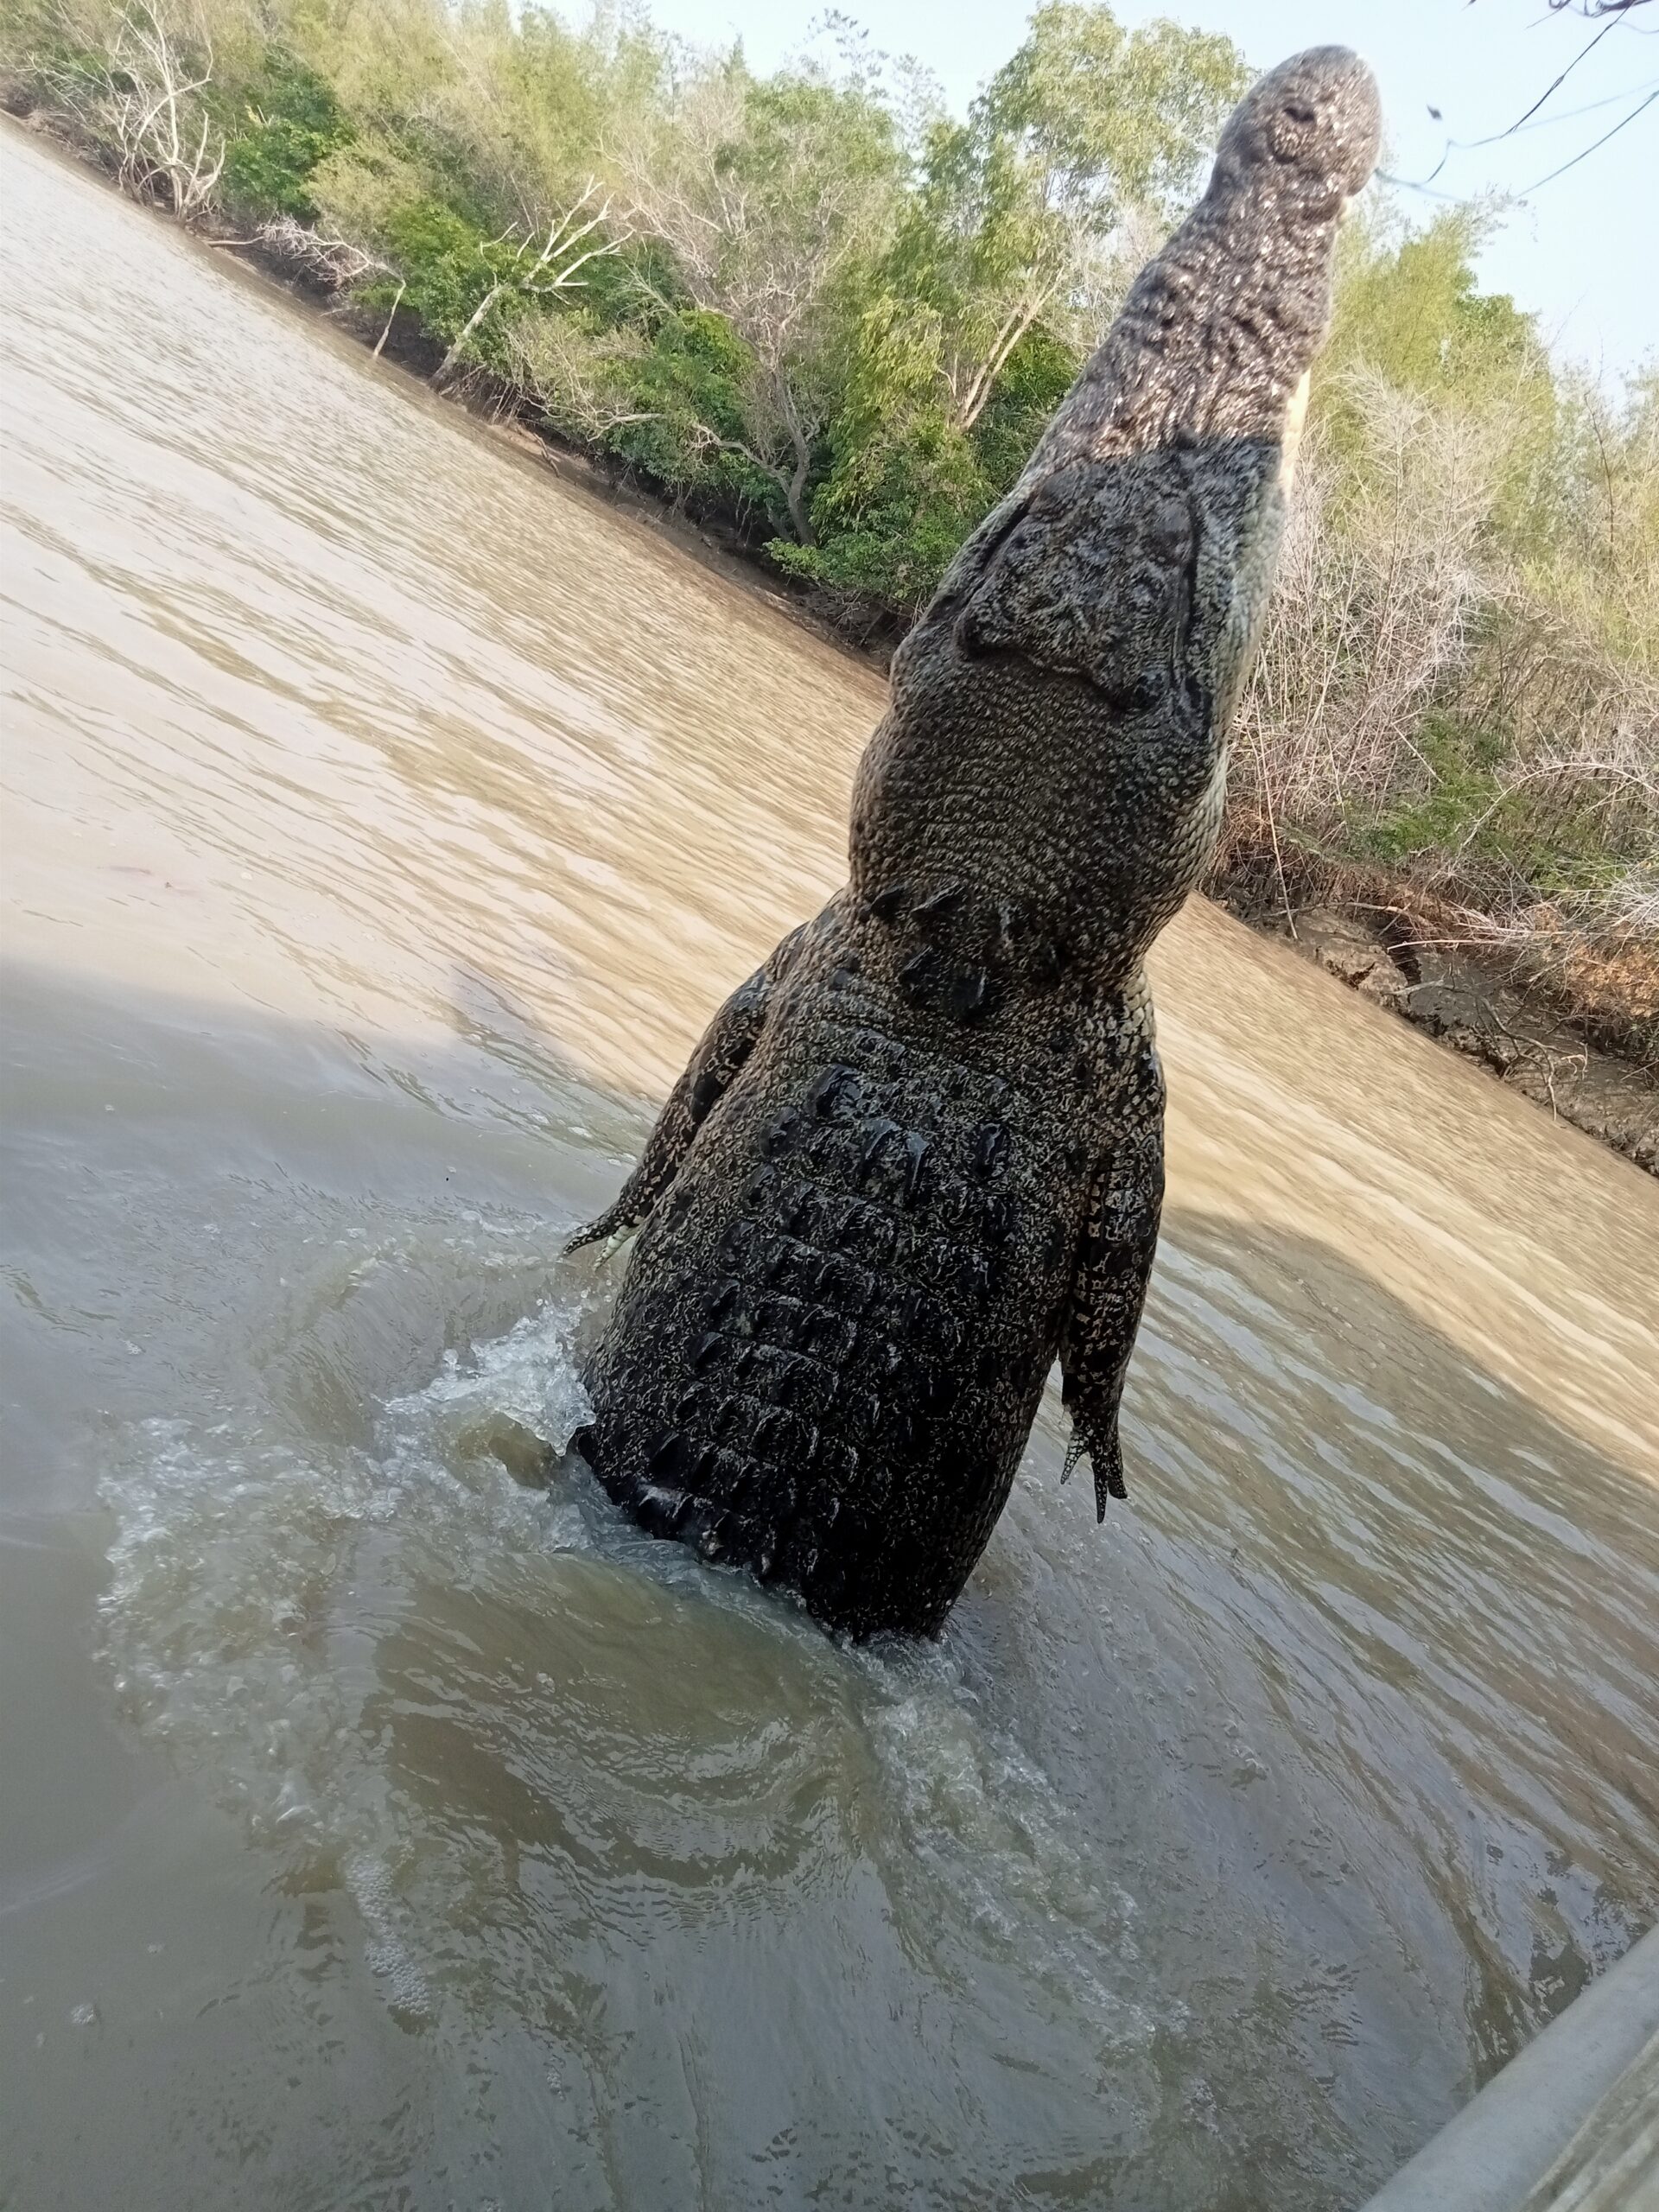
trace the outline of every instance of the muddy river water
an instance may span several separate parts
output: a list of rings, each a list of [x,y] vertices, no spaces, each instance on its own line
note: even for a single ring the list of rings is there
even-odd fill
[[[1355,2203],[1659,1911],[1659,1185],[1209,909],[1190,908],[1155,958],[1171,1103],[1170,1207],[1124,1423],[1132,1500],[1098,1530],[1050,1397],[1007,1515],[939,1645],[843,1651],[781,1602],[631,1530],[569,1459],[543,1492],[513,1478],[522,1429],[564,1439],[582,1412],[572,1357],[606,1286],[560,1239],[610,1193],[712,1004],[840,879],[847,786],[881,686],[748,587],[504,447],[237,270],[8,130],[0,145],[3,218],[4,1457],[0,1482],[0,2202],[16,2208],[925,2208],[1321,2212]]]

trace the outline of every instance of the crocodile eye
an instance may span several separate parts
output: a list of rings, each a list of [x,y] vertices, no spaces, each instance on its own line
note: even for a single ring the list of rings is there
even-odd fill
[[[1305,154],[1318,118],[1314,109],[1293,99],[1283,102],[1274,116],[1268,135],[1273,157],[1281,164],[1299,161]]]

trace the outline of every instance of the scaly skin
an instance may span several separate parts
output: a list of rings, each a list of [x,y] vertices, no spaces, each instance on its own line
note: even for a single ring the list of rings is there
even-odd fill
[[[615,1205],[575,1243],[645,1223],[589,1380],[595,1418],[578,1441],[607,1489],[647,1529],[793,1587],[820,1621],[851,1634],[938,1631],[1001,1513],[1057,1352],[1077,1455],[1091,1459],[1098,1511],[1122,1491],[1117,1410],[1158,1234],[1163,1097],[1143,955],[1202,874],[1220,819],[1228,728],[1272,579],[1307,371],[1328,321],[1337,222],[1376,160],[1379,115],[1370,72],[1341,48],[1302,54],[1260,80],[1228,124],[1206,196],[1141,278],[1010,495],[974,534],[894,660],[890,709],[863,755],[852,803],[849,883],[716,1014]]]

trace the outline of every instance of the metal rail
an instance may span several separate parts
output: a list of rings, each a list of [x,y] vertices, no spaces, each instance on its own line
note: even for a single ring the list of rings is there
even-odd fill
[[[1659,2212],[1659,1928],[1655,1928],[1529,2044],[1370,2201],[1364,2212]]]

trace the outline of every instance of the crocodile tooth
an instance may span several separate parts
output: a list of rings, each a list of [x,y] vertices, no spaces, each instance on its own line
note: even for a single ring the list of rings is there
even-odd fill
[[[970,1144],[970,1163],[980,1176],[988,1179],[998,1173],[1007,1162],[1009,1140],[1006,1125],[999,1122],[987,1122],[976,1128]]]
[[[689,1455],[687,1440],[682,1430],[669,1430],[659,1439],[647,1462],[647,1471],[653,1481],[660,1483],[675,1481],[685,1471]]]
[[[906,1138],[907,1160],[905,1186],[905,1201],[907,1205],[914,1205],[920,1190],[923,1166],[931,1147],[930,1140],[918,1132],[912,1132]]]
[[[865,1128],[868,1132],[860,1154],[856,1173],[861,1182],[866,1179],[888,1140],[901,1134],[899,1125],[888,1118],[880,1117],[873,1123],[865,1123]]]
[[[948,918],[959,908],[964,897],[966,887],[959,881],[948,884],[917,905],[913,911],[913,918],[926,929]]]
[[[937,957],[931,950],[924,950],[902,964],[898,970],[898,982],[903,995],[914,1004],[927,995],[937,969]]]
[[[990,994],[990,977],[988,970],[981,969],[976,971],[958,973],[953,976],[947,992],[947,1002],[951,1012],[965,1022],[980,1019],[988,1008]]]

